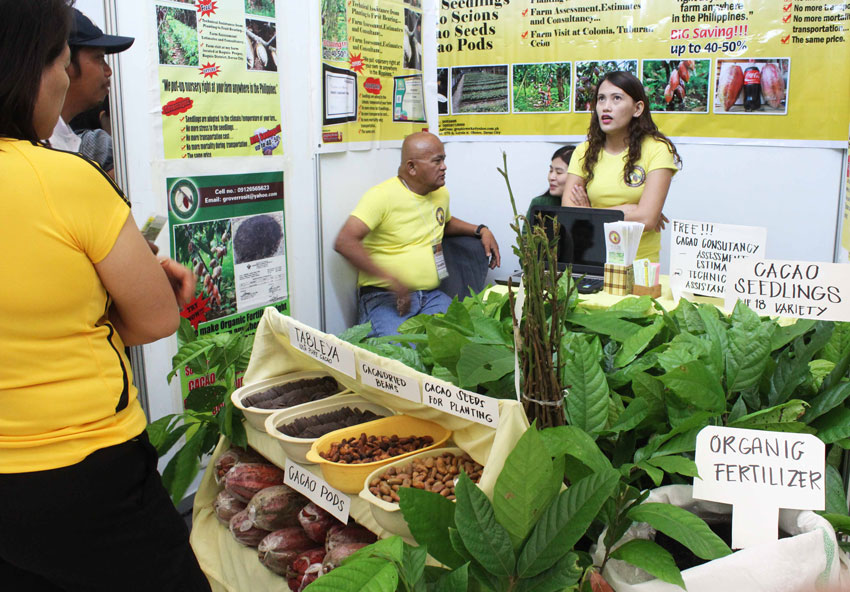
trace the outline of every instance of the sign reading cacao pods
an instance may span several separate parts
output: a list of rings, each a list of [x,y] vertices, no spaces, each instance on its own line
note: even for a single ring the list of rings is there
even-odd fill
[[[779,509],[823,510],[825,506],[825,444],[814,435],[712,426],[707,426],[697,435],[695,460],[700,477],[694,479],[693,498],[732,504],[732,548],[739,549],[777,540]]]
[[[391,372],[362,360],[358,357],[358,368],[360,372],[360,380],[363,384],[416,403],[421,403],[421,386],[418,380],[413,377]]]
[[[350,497],[329,485],[325,480],[298,464],[287,458],[285,466],[284,484],[299,492],[311,501],[331,514],[344,524],[348,522],[351,502]]]
[[[737,301],[741,300],[760,315],[835,321],[850,321],[850,264],[768,260],[743,260],[730,263],[727,278],[725,306],[728,310],[732,309]]]
[[[356,378],[356,365],[354,352],[350,346],[336,338],[323,333],[292,319],[287,319],[289,326],[289,338],[292,346],[319,361],[352,378]]]
[[[423,383],[423,403],[428,406],[477,423],[494,428],[498,427],[499,419],[499,408],[497,399],[461,389],[454,385],[437,379],[429,378]]]

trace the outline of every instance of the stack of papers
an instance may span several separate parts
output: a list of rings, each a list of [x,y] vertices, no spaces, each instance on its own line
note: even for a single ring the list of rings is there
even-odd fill
[[[644,228],[644,224],[637,222],[618,221],[604,224],[606,243],[606,262],[610,264],[623,265],[630,265],[634,262]]]
[[[634,261],[633,265],[634,271],[634,284],[642,286],[651,287],[660,284],[660,264],[651,262],[649,259],[640,259]]]

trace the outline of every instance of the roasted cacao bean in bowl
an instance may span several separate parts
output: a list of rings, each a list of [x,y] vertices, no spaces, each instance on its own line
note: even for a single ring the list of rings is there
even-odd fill
[[[267,379],[238,388],[230,395],[234,406],[241,410],[250,425],[261,432],[265,432],[265,422],[268,417],[283,408],[293,408],[298,405],[350,392],[324,371],[299,371]],[[258,404],[267,406],[271,401],[278,400],[280,406],[274,407],[253,406],[253,400],[263,397],[266,393],[273,398]],[[285,392],[289,388],[293,389]],[[289,400],[287,405],[287,395]]]
[[[332,432],[317,439],[312,445],[306,456],[308,461],[320,465],[325,479],[332,486],[345,493],[359,493],[363,487],[364,479],[374,470],[406,457],[442,446],[451,437],[451,431],[434,422],[405,415],[398,415],[380,419]],[[395,442],[391,456],[376,461],[364,462],[361,453],[374,450],[374,446],[367,446],[364,442],[369,442],[371,438],[379,439],[386,438]],[[334,446],[353,438],[357,440],[353,453],[337,460],[330,460],[322,456],[334,451]]]
[[[298,420],[321,416],[346,408],[369,412],[381,417],[387,417],[395,414],[392,410],[379,404],[371,402],[356,394],[344,394],[278,411],[269,416],[265,422],[265,432],[280,444],[288,458],[300,464],[312,464],[306,457],[307,452],[318,437],[307,438],[293,437],[282,432],[281,427],[291,425]]]
[[[414,473],[407,470],[412,466],[425,465],[430,470],[438,465],[437,460],[448,454],[460,460],[460,467],[477,483],[483,471],[483,467],[471,459],[462,449],[455,447],[433,449],[415,454],[398,460],[376,469],[366,477],[358,497],[368,502],[373,517],[380,526],[389,532],[400,536],[410,543],[414,541],[397,502],[385,500],[387,494],[378,489],[382,484],[386,486],[385,491],[396,492],[402,487],[414,487]],[[454,484],[460,470],[455,473],[449,470],[443,470],[439,479],[436,473],[430,479],[427,477],[416,484],[417,488],[426,489],[440,493],[449,499],[453,499]],[[449,490],[453,495],[445,495]],[[443,487],[438,486],[437,482],[442,483]]]

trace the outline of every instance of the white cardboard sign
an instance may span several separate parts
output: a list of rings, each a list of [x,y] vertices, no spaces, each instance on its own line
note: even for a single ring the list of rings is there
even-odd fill
[[[699,432],[696,443],[696,461],[699,477],[694,479],[693,498],[732,504],[732,548],[739,549],[777,540],[779,509],[823,510],[825,506],[825,444],[814,435],[709,426]]]
[[[450,414],[494,428],[498,427],[499,419],[498,399],[463,390],[452,384],[429,377],[423,384],[423,404]]]
[[[354,351],[350,346],[336,339],[330,340],[327,335],[288,317],[290,344],[297,349],[352,378],[356,379],[356,365]]]
[[[729,264],[736,260],[753,258],[758,259],[764,258],[768,231],[763,227],[708,223],[685,220],[673,220],[671,224],[671,234],[670,285],[674,300],[678,300],[683,292],[707,296],[724,297]]]
[[[361,383],[385,392],[416,403],[421,403],[421,385],[418,380],[410,376],[388,371],[384,369],[365,362],[358,355],[357,360]]]
[[[284,484],[301,493],[311,501],[331,514],[344,524],[348,521],[351,501],[350,497],[332,487],[324,480],[305,468],[287,458],[285,464],[285,473]]]
[[[850,321],[850,264],[791,261],[764,260],[758,261],[748,260],[731,263],[727,276],[727,286],[725,306],[729,311],[733,308],[737,300],[741,300],[760,315],[835,321]]]

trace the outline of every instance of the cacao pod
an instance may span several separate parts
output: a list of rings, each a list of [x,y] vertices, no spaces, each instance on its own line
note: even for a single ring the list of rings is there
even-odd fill
[[[321,547],[308,550],[298,555],[290,564],[291,571],[290,576],[307,574],[312,571],[320,571],[322,562],[326,554],[324,548]],[[319,570],[311,570],[310,567],[318,564]]]
[[[235,497],[227,491],[220,491],[213,503],[213,509],[218,519],[224,524],[229,525],[230,521],[234,515],[246,509],[246,504]]]
[[[679,83],[679,77],[678,72],[679,71],[675,70],[670,74],[669,84],[670,88],[674,90],[678,87]]]
[[[673,92],[669,84],[665,87],[664,93],[664,97],[665,103],[670,103],[672,99],[673,95]]]
[[[258,556],[261,563],[270,570],[280,575],[292,574],[290,567],[291,562],[302,553],[315,547],[315,542],[309,539],[300,527],[288,527],[267,534],[258,544]]]
[[[676,95],[678,95],[680,99],[680,100],[684,101],[685,90],[683,85],[679,85],[675,90]]]
[[[690,72],[684,62],[680,62],[677,70],[680,80],[684,82],[688,82],[690,77]]]
[[[215,475],[215,482],[220,485],[223,481],[226,474],[232,467],[239,463],[260,463],[264,462],[264,458],[260,455],[252,450],[247,450],[237,446],[233,446],[221,454],[214,463]]]
[[[325,543],[328,531],[333,526],[340,523],[333,516],[318,506],[311,502],[302,508],[298,515],[298,520],[308,537],[319,543]]]
[[[263,489],[255,494],[247,506],[248,515],[251,521],[258,527],[271,531],[293,526],[299,526],[298,515],[302,508],[308,503],[307,499],[286,485],[278,485]]]
[[[335,546],[332,550],[328,550],[322,563],[323,573],[326,573],[339,566],[343,560],[358,550],[368,545],[370,543],[362,542],[353,542],[349,543],[342,543]]]
[[[262,463],[240,463],[233,467],[225,476],[225,489],[237,498],[247,504],[256,493],[265,488],[283,484],[285,474],[278,468],[270,464]]]
[[[378,540],[375,534],[361,526],[356,524],[349,525],[334,525],[329,529],[325,543],[325,548],[327,553],[331,553],[336,546],[352,543],[361,543],[370,544]]]
[[[718,85],[718,98],[725,111],[729,111],[737,99],[742,89],[744,80],[742,68],[736,64],[724,64],[721,70]]]
[[[247,510],[243,510],[232,517],[229,524],[229,528],[231,533],[237,542],[246,546],[257,547],[260,543],[269,533],[269,531],[255,527],[248,517]]]
[[[684,62],[687,68],[692,71],[695,71],[695,64],[694,60],[685,60]]]
[[[780,108],[782,102],[785,98],[785,88],[784,81],[778,67],[772,63],[768,63],[763,66],[761,70],[761,90],[767,103],[773,108]]]

